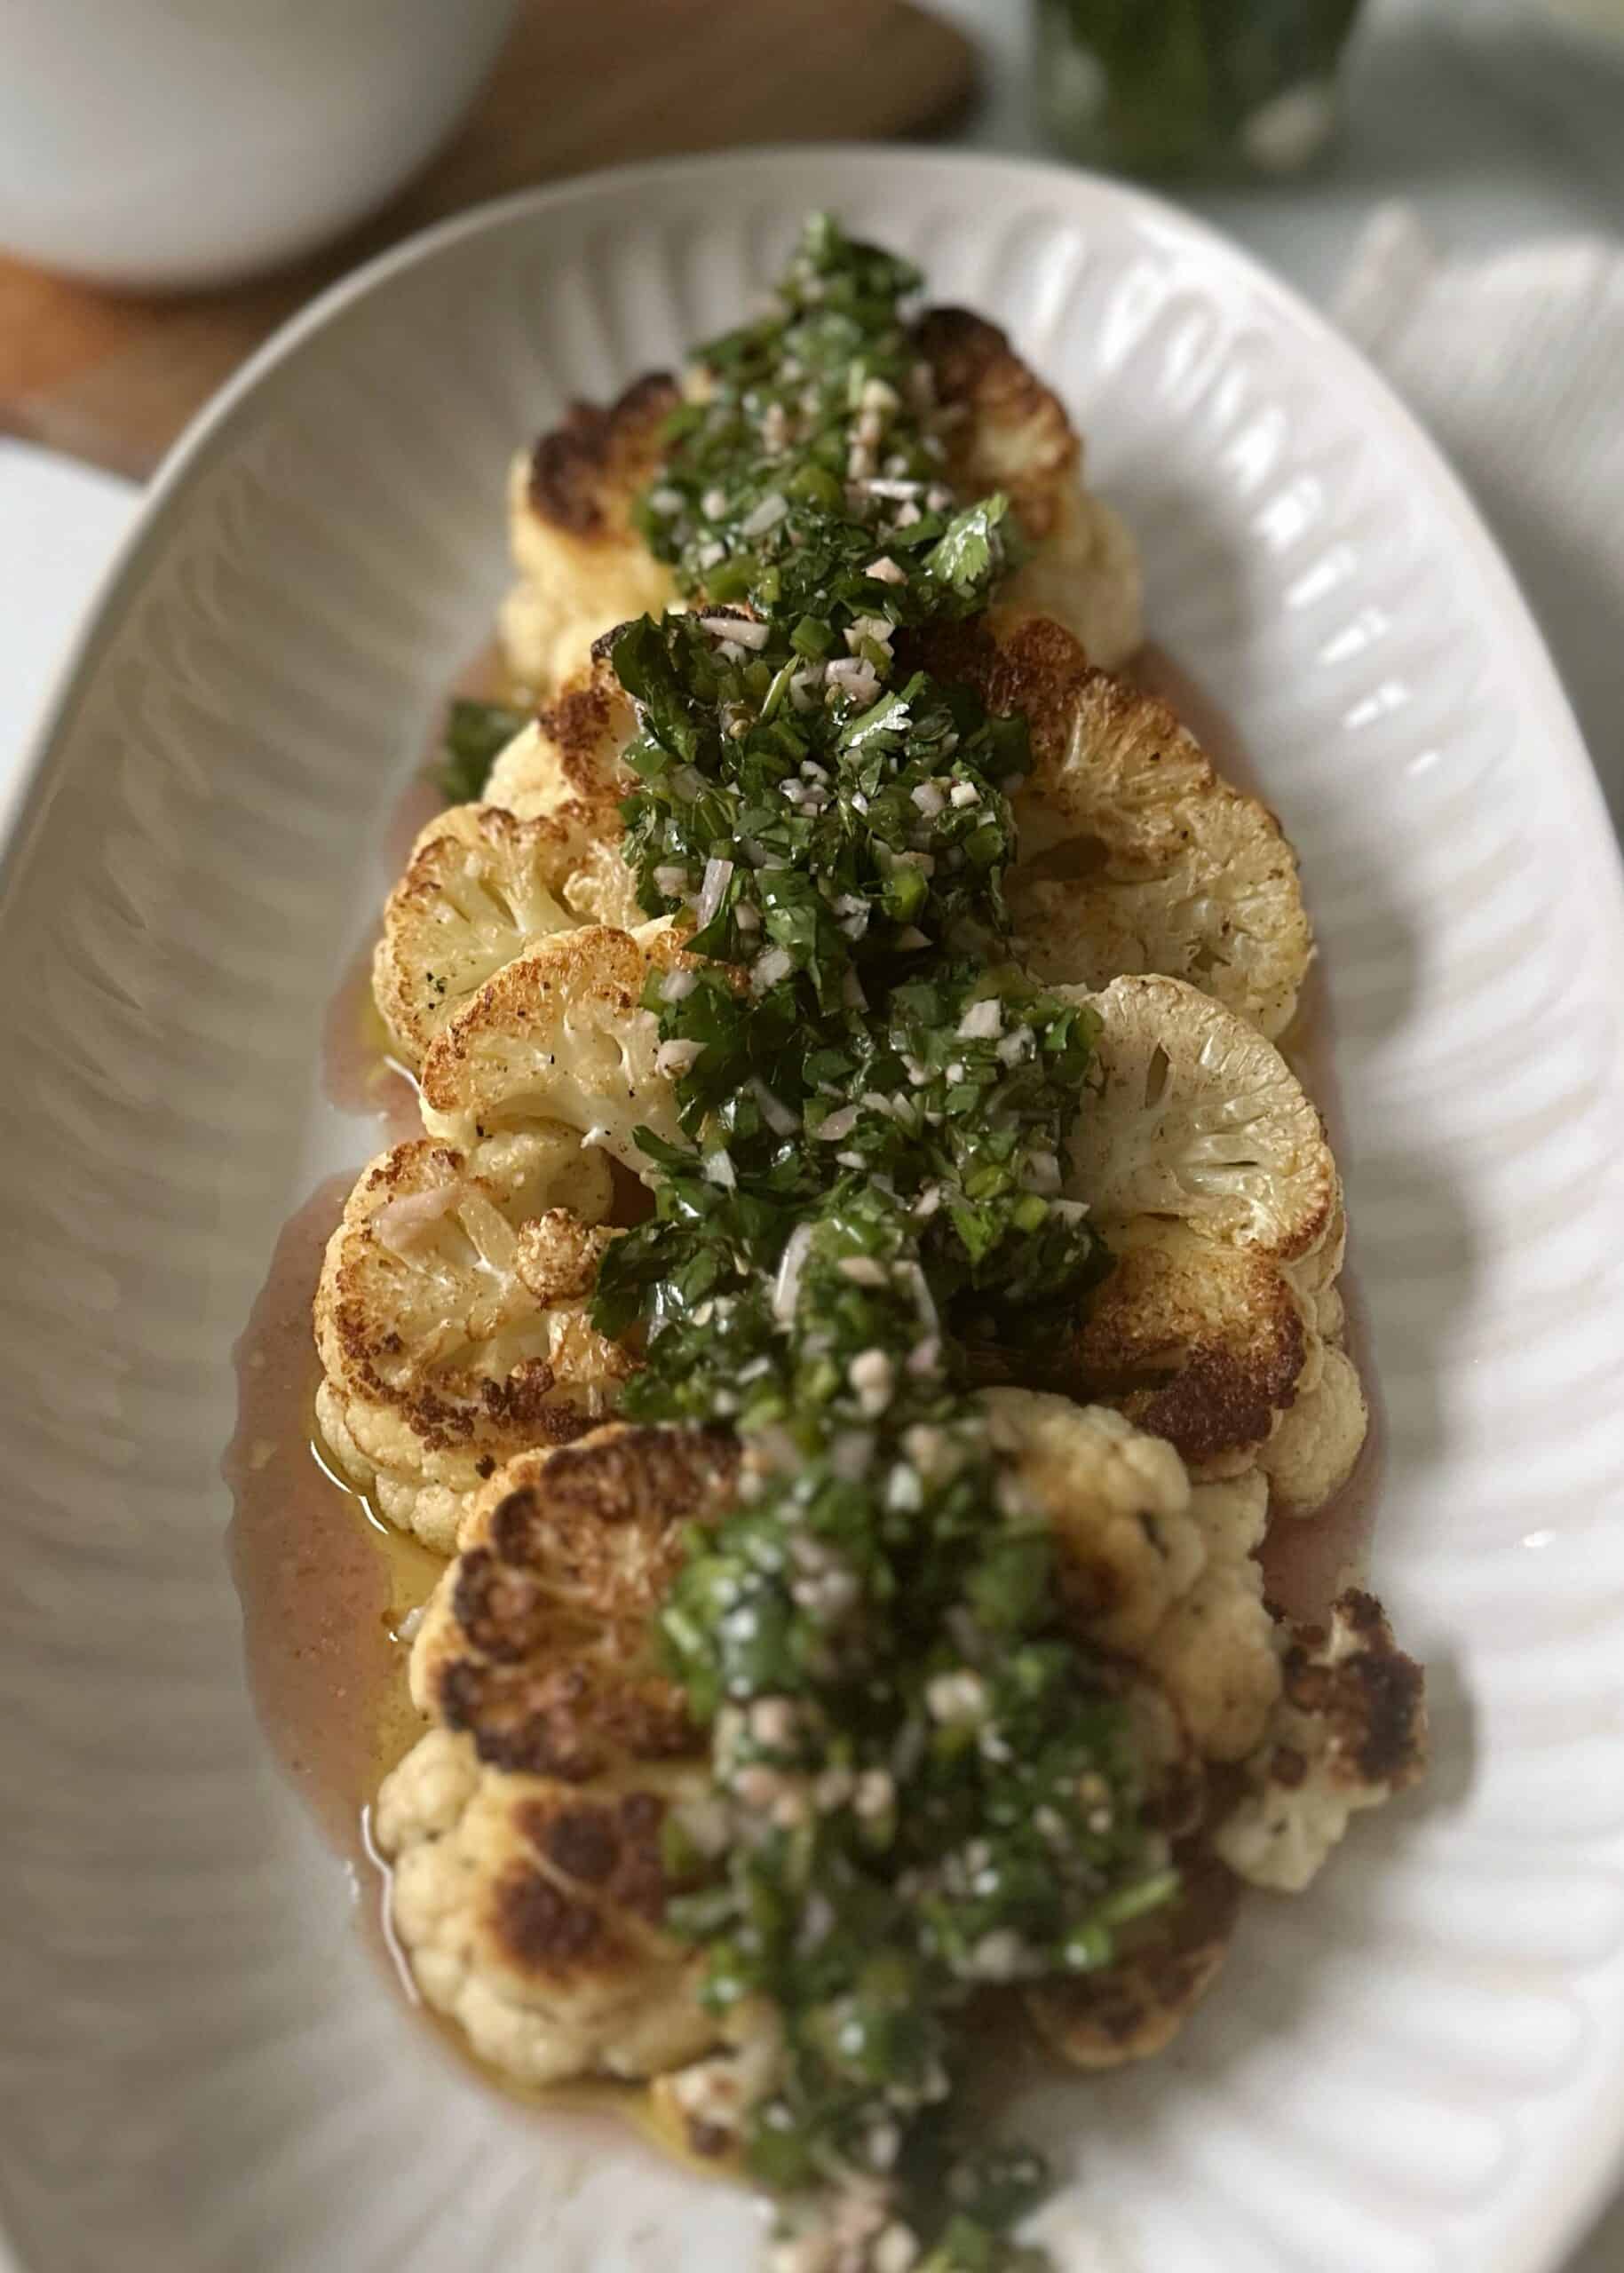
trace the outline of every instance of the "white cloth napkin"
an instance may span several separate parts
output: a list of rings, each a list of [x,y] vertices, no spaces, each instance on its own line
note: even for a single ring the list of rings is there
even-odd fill
[[[1452,457],[1492,525],[1541,625],[1586,736],[1616,824],[1624,828],[1624,246],[1588,237],[1537,244],[1464,262],[1442,257],[1405,207],[1386,208],[1373,218],[1334,312],[1343,327],[1390,377]]]

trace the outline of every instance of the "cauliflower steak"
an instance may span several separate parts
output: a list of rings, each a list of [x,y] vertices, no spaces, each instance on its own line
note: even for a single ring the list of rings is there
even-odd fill
[[[324,1376],[317,1398],[318,1424],[340,1466],[371,1494],[380,1514],[443,1553],[451,1550],[461,1514],[486,1476],[519,1447],[574,1437],[604,1417],[635,1364],[630,1354],[596,1332],[586,1316],[600,1257],[613,1233],[596,1225],[611,1201],[608,1165],[555,1123],[505,1136],[467,1153],[426,1140],[405,1143],[375,1160],[358,1180],[328,1247],[314,1306],[317,1343]]]
[[[669,1143],[679,1140],[674,1079],[661,1060],[655,1013],[642,1006],[647,980],[684,966],[679,934],[669,918],[627,931],[598,924],[552,934],[499,970],[440,1032],[424,1059],[420,1083],[424,1121],[432,1134],[462,1144],[542,1120],[566,1125],[590,1146],[601,1145],[634,1171],[646,1166],[634,1133],[644,1123]]]
[[[1340,1181],[1318,1113],[1273,1045],[1192,986],[1168,977],[1122,978],[1092,996],[1062,989],[1100,1018],[1094,1087],[1073,1129],[1065,1191],[1087,1203],[1117,1260],[1069,1337],[1030,1366],[1041,1383],[1107,1401],[1174,1445],[1200,1477],[1232,1476],[1278,1465],[1292,1511],[1311,1513],[1347,1478],[1364,1439],[1367,1414],[1352,1367],[1335,1344],[1343,1324],[1334,1287],[1344,1239]]]
[[[1058,398],[1034,376],[997,327],[961,308],[928,310],[913,335],[935,400],[947,478],[966,501],[998,489],[1008,494],[1025,543],[1023,558],[1003,589],[1011,604],[1056,618],[1104,669],[1121,666],[1142,644],[1142,578],[1136,543],[1121,518],[1084,486],[1082,447]],[[510,543],[518,579],[503,607],[499,632],[511,677],[545,702],[585,670],[594,641],[622,621],[681,605],[670,569],[653,556],[631,521],[632,504],[659,471],[661,427],[680,397],[666,374],[652,374],[635,383],[609,408],[574,403],[563,422],[513,462],[509,486]],[[708,381],[700,369],[687,390],[702,400]]]
[[[729,1439],[701,1432],[610,1426],[559,1452],[523,1453],[491,1479],[468,1517],[463,1552],[440,1585],[413,1649],[414,1694],[440,1720],[385,1782],[377,1804],[376,1838],[394,1865],[392,1917],[423,1995],[463,2028],[476,2053],[515,2079],[533,2086],[586,2076],[643,2077],[681,2066],[711,2048],[718,2028],[695,1995],[702,1959],[661,1931],[668,1884],[661,1835],[670,1809],[703,1810],[708,1777],[680,1696],[653,1663],[650,1617],[676,1567],[685,1527],[716,1514],[730,1494],[738,1456]]]
[[[601,844],[557,816],[521,820],[498,804],[454,806],[422,832],[405,874],[388,899],[373,967],[374,997],[391,1036],[408,1065],[418,1065],[437,1035],[489,977],[544,936],[605,918],[605,884],[614,886],[613,915],[638,915],[629,873],[621,860],[601,861]]]
[[[630,520],[632,503],[659,467],[663,423],[680,398],[669,375],[652,373],[633,383],[609,408],[573,402],[562,422],[515,459],[510,473],[509,523],[517,579],[501,611],[500,635],[507,667],[517,683],[544,701],[585,665],[592,643],[605,630],[628,618],[662,612],[676,596],[670,571],[647,550]]]
[[[734,1439],[717,1430],[612,1424],[565,1446],[519,1453],[480,1488],[413,1645],[412,1696],[433,1725],[384,1786],[376,1816],[378,1843],[393,1862],[392,1921],[424,1996],[461,2026],[479,2055],[527,2085],[596,2075],[655,2079],[667,2126],[708,2153],[727,2151],[744,2111],[771,2087],[778,2039],[748,2013],[725,2024],[698,2002],[701,1958],[664,1932],[666,1820],[676,1810],[688,1853],[716,1853],[728,1821],[681,1691],[662,1674],[654,1647],[654,1617],[680,1565],[688,1527],[714,1522],[731,1506],[741,1468]],[[1240,1877],[1287,1889],[1304,1882],[1355,1809],[1374,1803],[1418,1773],[1423,1735],[1417,1675],[1368,1596],[1343,1597],[1329,1630],[1280,1628],[1264,1606],[1255,1551],[1264,1525],[1261,1478],[1192,1486],[1174,1450],[1110,1411],[1033,1391],[994,1390],[979,1400],[1012,1482],[1011,1517],[1050,1525],[1059,1543],[1062,1602],[1079,1639],[1121,1664],[1153,1779],[1145,1799],[1182,1874],[1179,1898],[1132,1928],[1104,1968],[1022,1992],[1036,2027],[1070,2062],[1091,2070],[1150,2055],[1169,2042],[1217,1976],[1232,1928]],[[1211,1770],[1239,1762],[1248,1786],[1214,1833]]]
[[[1052,982],[1097,986],[1121,974],[1158,973],[1187,979],[1272,1037],[1284,1030],[1294,1014],[1312,950],[1295,857],[1271,812],[1224,781],[1167,704],[1089,664],[1083,650],[1062,624],[1003,605],[964,624],[933,628],[915,640],[919,657],[939,677],[971,685],[993,714],[1023,713],[1031,734],[1031,771],[1015,800],[1021,857],[1007,884],[1019,953],[1037,976]]]

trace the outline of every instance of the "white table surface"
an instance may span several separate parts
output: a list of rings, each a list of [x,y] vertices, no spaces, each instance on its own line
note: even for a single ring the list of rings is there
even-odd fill
[[[1330,303],[1372,210],[1394,198],[1407,202],[1444,244],[1468,253],[1548,235],[1624,233],[1624,36],[1615,49],[1568,37],[1533,0],[1370,0],[1347,70],[1347,124],[1335,166],[1320,180],[1287,189],[1197,193],[1187,201],[1323,305]],[[0,440],[0,831],[22,756],[58,664],[134,511],[138,494],[127,485]],[[1025,0],[926,0],[974,32],[988,56],[987,91],[962,138],[971,146],[1012,152],[1041,149],[1027,103],[1028,17]],[[1565,2272],[1624,2273],[1624,2198]],[[1593,754],[1612,758],[1624,734],[1599,734],[1588,717]],[[1560,626],[1548,625],[1560,661]]]

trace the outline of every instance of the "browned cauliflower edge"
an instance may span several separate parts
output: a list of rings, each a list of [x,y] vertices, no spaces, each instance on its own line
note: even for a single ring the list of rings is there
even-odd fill
[[[1313,952],[1295,855],[1269,808],[1225,782],[1168,704],[1091,665],[1081,646],[1061,624],[1005,604],[974,620],[915,635],[912,651],[939,676],[971,685],[991,712],[1024,714],[1031,736],[1031,770],[1014,800],[1021,856],[1008,882],[1020,958],[1045,981],[1097,986],[1121,974],[1156,973],[1186,979],[1272,1037],[1292,1019]]]
[[[679,399],[675,384],[666,373],[651,373],[632,383],[610,407],[573,402],[561,423],[514,461],[510,478],[508,527],[518,580],[501,609],[500,638],[508,670],[517,683],[548,701],[585,664],[593,642],[605,630],[629,618],[661,612],[675,596],[670,572],[646,549],[630,520],[631,504],[656,470],[664,421]]]
[[[1326,1622],[1290,1626],[1282,1663],[1282,1689],[1264,1742],[1245,1763],[1249,1790],[1215,1832],[1216,1850],[1236,1874],[1254,1886],[1295,1894],[1307,1888],[1358,1812],[1378,1804],[1419,1780],[1426,1767],[1427,1730],[1423,1671],[1398,1647],[1383,1609],[1372,1595],[1355,1588],[1338,1596]]]
[[[590,1326],[587,1312],[601,1255],[613,1234],[590,1220],[607,1213],[611,1187],[606,1163],[557,1124],[541,1124],[477,1145],[471,1153],[424,1139],[395,1146],[362,1170],[328,1247],[316,1296],[313,1322],[324,1375],[317,1398],[317,1421],[339,1467],[368,1493],[380,1515],[444,1553],[452,1549],[462,1515],[485,1477],[518,1448],[574,1437],[606,1417],[636,1359]]]
[[[384,1784],[376,1812],[376,1838],[392,1864],[391,1920],[423,1996],[464,2030],[473,2051],[512,2079],[533,2086],[590,2076],[640,2078],[683,2067],[716,2044],[717,2024],[696,2000],[701,1959],[661,1931],[668,1887],[662,1832],[673,1808],[704,1820],[709,1777],[681,1696],[653,1663],[650,1615],[674,1572],[686,1526],[717,1513],[731,1492],[738,1455],[729,1438],[703,1432],[611,1426],[558,1451],[523,1453],[489,1480],[463,1524],[463,1548],[438,1588],[413,1648],[413,1691],[438,1722]]]

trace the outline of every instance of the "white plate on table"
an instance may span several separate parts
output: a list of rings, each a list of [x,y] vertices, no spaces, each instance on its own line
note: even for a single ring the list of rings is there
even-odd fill
[[[502,482],[509,453],[579,392],[598,395],[738,315],[813,205],[926,260],[933,289],[1003,321],[1087,431],[1094,477],[1141,535],[1154,633],[1240,725],[1300,852],[1328,974],[1350,1205],[1387,1422],[1376,1583],[1432,1670],[1438,1759],[1427,1789],[1366,1824],[1301,1905],[1253,1901],[1225,1978],[1168,2061],[1052,2093],[1026,2112],[1076,2171],[1042,2222],[1071,2273],[1543,2273],[1601,2196],[1624,2130],[1624,1307],[1618,1144],[1624,919],[1613,842],[1573,725],[1521,600],[1462,493],[1381,382],[1291,295],[1205,230],[1131,190],[1027,163],[852,149],[757,154],[606,175],[490,209],[431,234],[329,294],[262,352],[194,429],[157,483],[65,684],[0,879],[0,1374],[10,1406],[0,1607],[0,2217],[28,2273],[741,2273],[756,2262],[757,2212],[620,2134],[525,2113],[440,2055],[356,1928],[374,1893],[327,1849],[272,1762],[247,1699],[218,1466],[235,1412],[231,1353],[281,1224],[325,1172],[358,1164],[376,1132],[323,1101],[317,1054],[323,1010],[387,883],[379,838],[456,667],[482,642],[504,579]]]

